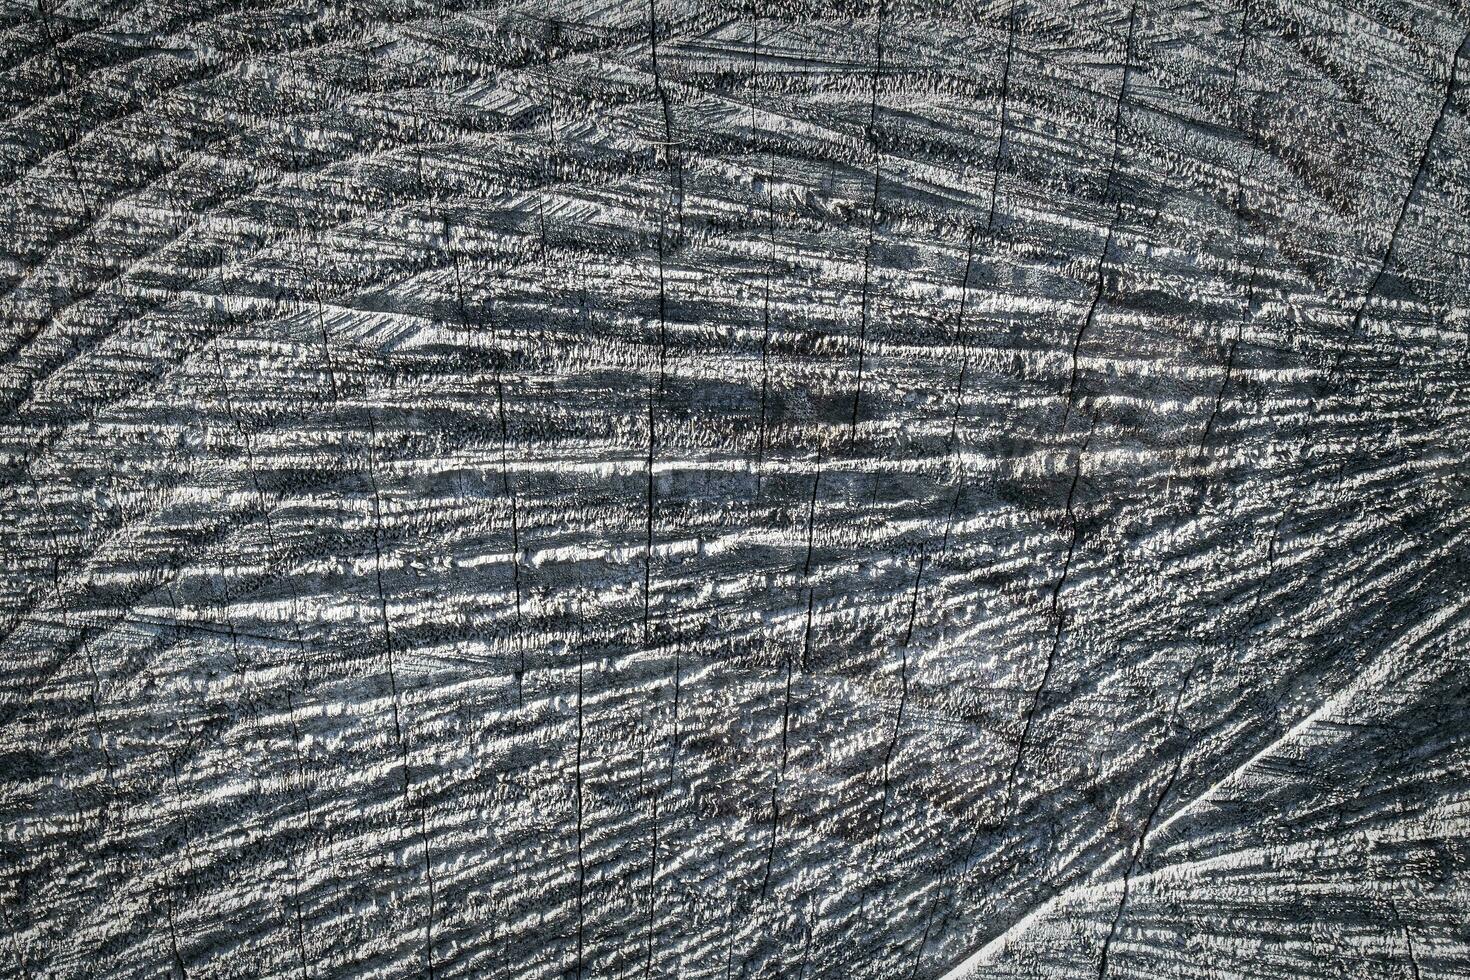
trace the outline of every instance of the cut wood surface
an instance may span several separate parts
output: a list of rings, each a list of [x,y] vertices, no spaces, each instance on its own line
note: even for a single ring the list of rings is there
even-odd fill
[[[45,1],[0,8],[0,976],[24,978],[1156,978],[1470,978],[1470,9],[1463,0],[1128,0],[330,3]]]

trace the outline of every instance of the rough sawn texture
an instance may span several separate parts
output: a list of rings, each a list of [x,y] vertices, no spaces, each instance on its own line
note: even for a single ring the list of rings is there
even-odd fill
[[[990,978],[1470,978],[1470,11],[1461,0],[1001,0],[988,4],[542,0],[509,4],[44,2],[0,5],[0,975],[21,978]]]

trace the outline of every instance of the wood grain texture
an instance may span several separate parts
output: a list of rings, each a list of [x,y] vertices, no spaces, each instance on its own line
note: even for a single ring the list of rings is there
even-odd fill
[[[20,977],[992,978],[1470,977],[1470,563],[1470,8],[1452,0],[999,0],[982,4],[549,0],[525,3],[45,2],[0,9],[0,975]]]

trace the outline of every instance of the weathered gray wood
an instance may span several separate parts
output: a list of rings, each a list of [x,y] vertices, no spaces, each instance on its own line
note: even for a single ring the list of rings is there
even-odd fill
[[[1461,0],[1135,2],[862,3],[114,4],[46,2],[0,10],[0,815],[0,975],[22,977],[1413,977],[1469,977],[1466,386],[1470,349],[1470,12]]]

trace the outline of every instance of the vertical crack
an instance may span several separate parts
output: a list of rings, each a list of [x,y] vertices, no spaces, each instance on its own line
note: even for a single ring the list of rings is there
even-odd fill
[[[1130,895],[1131,883],[1144,850],[1146,841],[1163,806],[1181,774],[1187,748],[1187,743],[1175,754],[1170,773],[1161,789],[1152,802],[1132,846],[1128,865],[1123,875],[1120,898],[1101,947],[1098,966],[1098,980],[1106,980],[1110,951],[1121,925]],[[1197,662],[1186,674],[1175,696],[1170,717],[1170,728],[1177,734],[1188,734],[1188,730],[1180,726],[1179,717],[1182,703],[1197,667]]]
[[[1437,115],[1423,146],[1409,187],[1398,207],[1389,240],[1374,274],[1355,309],[1345,342],[1338,350],[1332,365],[1332,375],[1338,375],[1345,350],[1357,341],[1368,307],[1376,297],[1389,265],[1395,255],[1404,221],[1418,192],[1426,171],[1429,158],[1453,101],[1459,78],[1459,65],[1461,60],[1470,57],[1470,31],[1467,31],[1456,51],[1450,58],[1449,76]]]
[[[1074,511],[1074,497],[1080,481],[1081,466],[1093,434],[1091,429],[1076,455],[1071,482],[1065,503],[1065,520],[1069,530],[1068,546],[1061,571],[1051,591],[1049,613],[1055,625],[1041,679],[1032,693],[1017,747],[1012,759],[1006,782],[1007,811],[1016,807],[1015,784],[1041,701],[1048,687],[1060,646],[1065,622],[1065,613],[1060,604],[1060,595],[1066,583],[1080,533],[1080,526]]]
[[[877,99],[883,68],[883,40],[886,0],[878,0],[876,15],[875,44],[875,61],[871,76],[871,89],[868,140],[873,156],[873,176],[866,243],[864,253],[855,389],[849,431],[849,442],[854,441],[860,413],[866,350],[866,339],[870,315],[870,285],[882,171],[882,155],[876,131]]]
[[[771,877],[778,834],[780,811],[780,795],[788,766],[792,684],[794,667],[791,650],[788,644],[785,659],[785,679],[780,760],[776,779],[773,784],[771,794],[772,817],[768,842],[767,858],[760,893],[762,901],[767,897]],[[815,504],[822,473],[819,447],[809,500],[807,520],[807,543],[802,575],[807,588],[806,604],[802,651],[802,667],[805,671],[809,667],[814,611],[814,585],[811,580],[811,567],[814,549]]]

